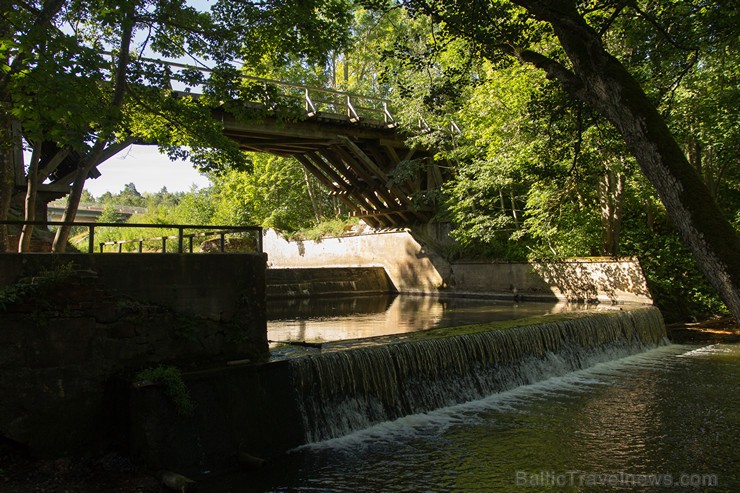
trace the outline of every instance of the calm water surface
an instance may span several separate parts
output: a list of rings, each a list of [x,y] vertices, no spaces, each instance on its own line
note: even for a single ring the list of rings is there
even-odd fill
[[[740,345],[689,346],[670,345],[480,400],[383,424],[338,439],[305,446],[277,459],[261,469],[201,484],[200,492],[374,492],[647,491],[740,492]]]
[[[600,305],[582,305],[563,302],[524,302],[518,303],[502,300],[403,295],[384,295],[363,297],[315,298],[300,300],[271,300],[268,304],[268,339],[275,341],[332,341],[402,333],[435,328],[513,319],[558,312],[598,308]],[[604,305],[605,310],[613,307]]]

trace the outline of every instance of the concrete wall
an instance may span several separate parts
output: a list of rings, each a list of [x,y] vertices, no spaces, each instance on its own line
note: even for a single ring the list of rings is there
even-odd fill
[[[355,296],[364,295],[385,294],[394,292],[395,288],[382,267],[325,267],[321,268],[286,269],[274,268],[269,269],[266,274],[267,292],[268,299],[279,298],[304,298],[314,296]]]
[[[288,241],[271,230],[267,230],[263,240],[263,248],[268,256],[268,268],[364,267],[383,267],[398,292],[432,292],[443,286],[446,262],[432,251],[424,247],[407,232],[392,232],[334,238],[326,238],[319,241]]]
[[[323,239],[319,241],[288,241],[269,229],[264,236],[264,250],[268,254],[268,268],[365,267],[383,267],[398,292],[443,292],[460,295],[591,301],[618,303],[628,302],[653,303],[643,274],[637,259],[581,259],[552,263],[504,262],[449,262],[425,246],[409,232],[392,232]]]
[[[634,259],[613,260],[609,259],[576,259],[567,261],[546,263],[502,262],[459,262],[451,264],[451,272],[448,278],[450,290],[459,294],[467,293],[472,294],[489,293],[502,296],[517,296],[522,299],[555,298],[562,300],[582,302],[631,303],[653,304],[645,279],[638,261]]]
[[[32,290],[16,302],[0,308],[0,434],[28,447],[37,456],[55,456],[104,450],[119,441],[128,442],[122,423],[126,421],[128,380],[140,370],[167,364],[185,368],[207,365],[222,365],[228,360],[262,361],[268,358],[265,306],[265,258],[263,254],[229,255],[178,255],[174,254],[86,255],[0,254],[0,289],[20,279],[36,275],[44,269],[62,271],[61,267],[72,263],[72,269],[67,275]]]
[[[263,254],[211,254],[207,255],[169,254],[110,254],[98,255],[70,254],[0,254],[0,288],[13,283],[21,277],[27,277],[43,269],[48,269],[71,262],[77,270],[89,270],[95,272],[102,285],[115,291],[121,295],[167,307],[181,313],[216,320],[230,321],[234,318],[244,295],[257,300],[264,296],[264,272],[265,258]]]

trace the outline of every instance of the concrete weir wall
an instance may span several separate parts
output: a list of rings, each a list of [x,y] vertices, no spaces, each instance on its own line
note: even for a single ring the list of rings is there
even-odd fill
[[[268,256],[268,279],[270,269],[294,269],[379,267],[384,269],[396,291],[404,293],[447,293],[455,295],[471,295],[527,299],[554,299],[576,301],[595,301],[611,303],[653,303],[638,260],[632,259],[585,258],[552,263],[448,261],[418,241],[412,233],[404,231],[375,233],[337,238],[327,238],[317,241],[288,241],[269,229],[264,236],[264,249]]]
[[[0,435],[28,447],[34,455],[48,457],[92,452],[127,443],[128,382],[141,370],[167,364],[186,368],[205,365],[220,365],[229,360],[263,361],[268,357],[265,306],[265,256],[261,254],[212,254],[208,255],[138,254],[85,255],[75,254],[0,254],[0,288],[26,286],[17,301],[0,305]],[[20,280],[34,278],[42,282],[15,284]]]
[[[660,314],[654,306],[562,315],[551,320],[523,321],[517,326],[502,329],[494,323],[473,333],[466,331],[404,335],[373,344],[371,340],[351,348],[333,348],[329,342],[321,350],[302,357],[256,365],[232,365],[207,371],[187,373],[184,378],[195,406],[192,414],[180,413],[160,386],[138,387],[133,396],[133,441],[136,452],[154,466],[192,475],[236,469],[244,455],[269,459],[315,439],[325,439],[384,419],[394,419],[407,414],[426,411],[464,400],[468,396],[472,399],[585,367],[601,359],[596,354],[633,354],[663,343],[665,331]]]

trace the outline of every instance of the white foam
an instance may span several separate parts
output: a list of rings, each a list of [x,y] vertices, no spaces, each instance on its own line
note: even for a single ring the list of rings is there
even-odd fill
[[[317,449],[358,450],[384,443],[397,442],[401,439],[410,437],[439,438],[452,426],[458,424],[472,424],[480,422],[484,419],[482,415],[494,411],[505,413],[526,413],[525,407],[534,401],[548,399],[555,395],[578,392],[587,392],[596,387],[612,384],[615,379],[623,376],[626,372],[649,368],[670,366],[669,358],[684,350],[682,345],[664,346],[641,353],[612,360],[597,362],[589,368],[553,377],[534,383],[491,395],[485,398],[435,410],[430,412],[410,415],[391,421],[383,422],[338,438],[303,445],[294,450]]]

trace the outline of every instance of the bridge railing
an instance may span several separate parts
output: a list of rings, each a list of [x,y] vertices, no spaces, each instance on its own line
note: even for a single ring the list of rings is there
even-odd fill
[[[77,232],[78,246],[82,250],[87,246],[87,253],[122,253],[126,252],[151,253],[194,253],[194,242],[200,241],[201,252],[224,252],[237,251],[241,253],[252,252],[263,253],[262,228],[258,226],[188,225],[162,224],[79,222],[47,221],[15,221],[7,220],[0,223],[6,225],[17,226],[19,231],[25,225],[44,227],[51,226],[70,226]],[[96,229],[98,239],[110,236],[113,229],[146,230],[153,231],[151,236],[144,237],[139,234],[132,238],[96,242]],[[106,250],[106,246],[114,246],[114,248]]]
[[[247,86],[261,86],[265,88],[254,101],[244,101],[279,107],[280,100],[288,100],[305,110],[307,116],[330,115],[345,117],[354,123],[365,120],[377,123],[381,122],[393,128],[398,125],[389,109],[390,100],[383,98],[325,88],[321,88],[266,78],[246,75],[241,75],[240,79],[245,82]],[[165,65],[171,68],[209,73],[213,72],[212,69],[174,62],[142,57],[143,61]],[[185,78],[178,78],[175,73],[172,79],[184,82]],[[276,97],[271,98],[271,94]]]

